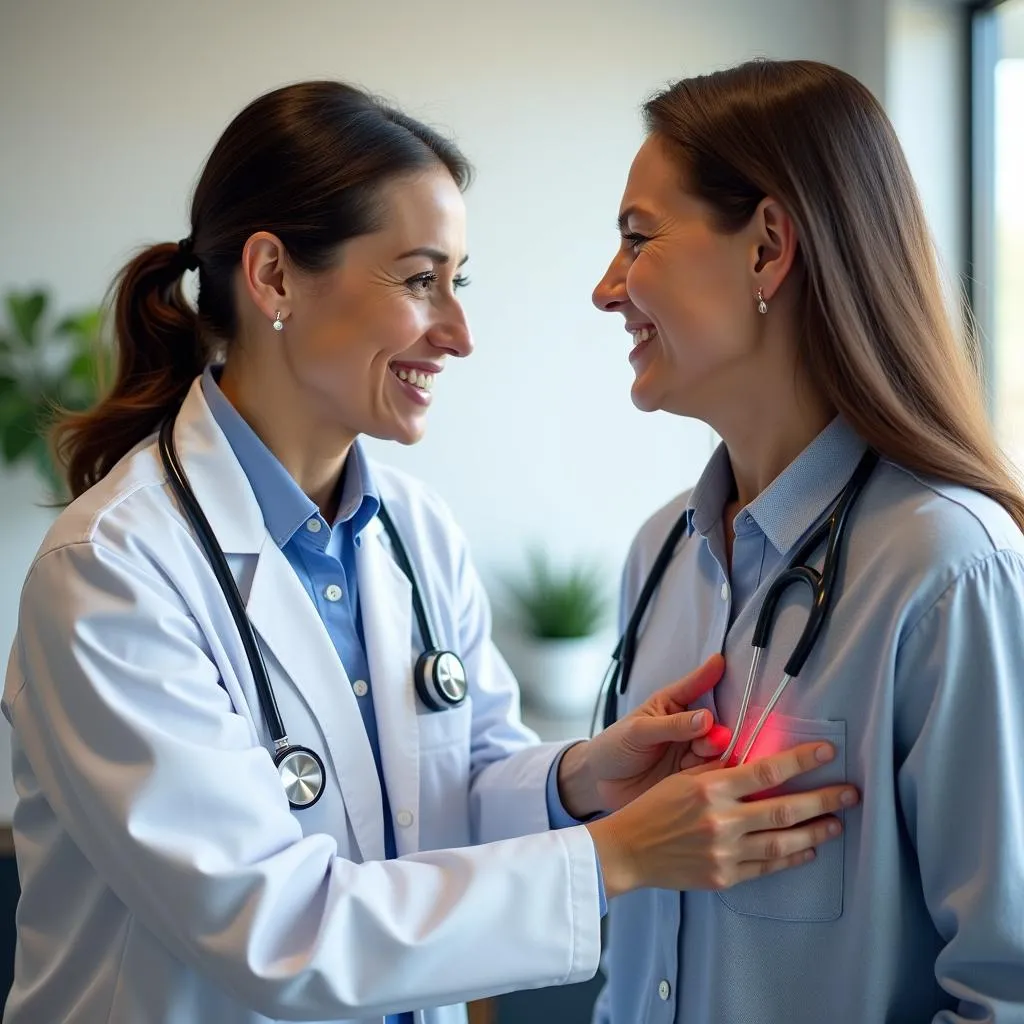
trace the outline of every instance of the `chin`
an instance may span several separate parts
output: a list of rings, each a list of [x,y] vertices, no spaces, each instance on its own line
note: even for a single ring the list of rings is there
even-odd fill
[[[662,407],[661,403],[655,396],[636,384],[631,388],[631,400],[635,408],[642,412],[652,412],[659,411]]]

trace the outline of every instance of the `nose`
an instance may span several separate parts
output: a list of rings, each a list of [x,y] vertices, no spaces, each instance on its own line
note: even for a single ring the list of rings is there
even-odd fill
[[[621,310],[629,301],[626,285],[626,273],[620,256],[618,254],[613,260],[592,293],[592,301],[598,309],[607,312],[616,312]]]
[[[452,312],[430,330],[428,339],[433,346],[456,358],[469,356],[475,348],[464,309],[459,301],[453,301]]]

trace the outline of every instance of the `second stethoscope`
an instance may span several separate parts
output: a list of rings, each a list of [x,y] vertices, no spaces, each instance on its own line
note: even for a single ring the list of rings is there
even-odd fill
[[[787,567],[770,585],[759,612],[752,639],[754,654],[741,702],[737,724],[728,747],[721,757],[723,763],[730,762],[736,751],[756,681],[762,655],[769,642],[776,609],[785,591],[794,584],[803,584],[810,590],[812,603],[807,622],[784,668],[784,675],[745,741],[736,762],[742,764],[791,680],[798,675],[817,641],[832,605],[835,591],[835,580],[849,514],[878,461],[878,454],[869,449],[862,457],[852,476],[841,492],[830,513],[800,546]],[[595,711],[591,732],[596,731],[596,722],[603,703],[603,728],[610,726],[617,719],[618,699],[626,693],[635,658],[641,624],[656,590],[664,576],[688,524],[688,513],[684,512],[673,526],[654,561],[604,678]],[[823,541],[826,545],[824,561],[820,572],[808,563]]]
[[[309,808],[319,800],[324,790],[326,777],[323,761],[317,753],[307,747],[292,744],[285,730],[260,647],[232,573],[213,531],[191,487],[176,450],[173,437],[174,417],[164,422],[159,435],[159,452],[171,485],[185,512],[209,561],[229,607],[241,639],[255,684],[261,711],[274,745],[274,760],[291,807],[295,809]],[[464,704],[468,687],[464,665],[455,653],[438,647],[411,561],[399,534],[385,508],[381,504],[378,514],[391,543],[396,560],[410,583],[414,611],[425,650],[418,658],[413,674],[416,691],[430,711],[441,711]]]

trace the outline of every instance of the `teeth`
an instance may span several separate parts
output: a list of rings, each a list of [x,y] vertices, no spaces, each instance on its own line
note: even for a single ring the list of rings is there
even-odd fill
[[[393,371],[398,378],[424,391],[431,391],[434,383],[434,374],[401,368],[393,369]]]
[[[633,338],[634,346],[638,345],[649,340],[657,334],[657,329],[652,327],[643,327],[633,332]]]

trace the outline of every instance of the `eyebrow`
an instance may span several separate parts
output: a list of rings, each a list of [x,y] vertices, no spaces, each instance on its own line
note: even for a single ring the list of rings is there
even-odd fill
[[[619,215],[617,221],[618,229],[620,233],[625,233],[628,221],[631,216],[652,216],[648,212],[635,205],[631,205],[623,210]]]
[[[397,261],[413,257],[425,257],[430,259],[435,263],[444,265],[448,263],[450,259],[448,254],[440,250],[430,247],[419,247],[408,251],[396,257]],[[458,267],[463,266],[469,258],[468,253],[459,262]]]

